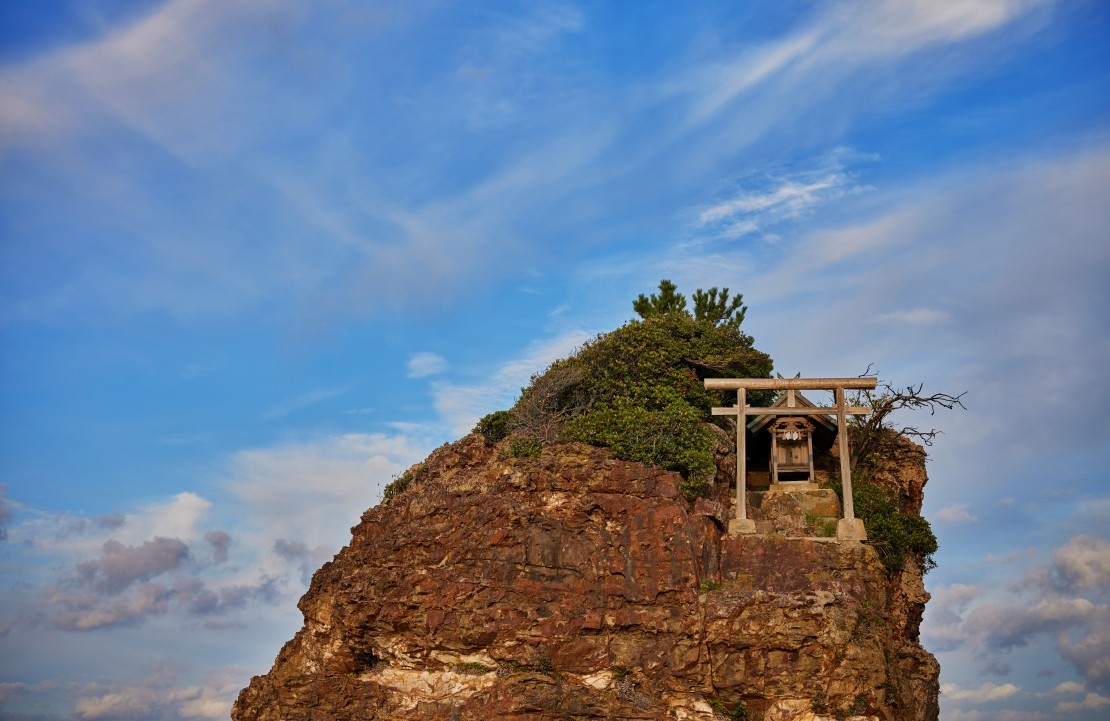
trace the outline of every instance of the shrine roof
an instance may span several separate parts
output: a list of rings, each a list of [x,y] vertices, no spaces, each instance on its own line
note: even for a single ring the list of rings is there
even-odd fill
[[[818,413],[802,416],[809,419],[833,432],[837,431],[837,423],[831,416]],[[757,432],[772,422],[779,416],[771,415],[754,416],[747,425],[748,431]],[[818,408],[816,404],[811,401],[800,391],[794,391],[795,406]],[[768,407],[786,407],[789,392],[783,391],[778,394],[776,400]]]

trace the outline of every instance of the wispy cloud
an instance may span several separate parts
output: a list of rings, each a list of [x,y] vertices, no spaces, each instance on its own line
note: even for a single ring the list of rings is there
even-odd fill
[[[262,415],[263,420],[272,420],[286,416],[296,411],[342,395],[350,390],[349,386],[313,390],[285,400],[278,403],[266,410]]]
[[[964,688],[956,684],[945,683],[941,685],[941,694],[947,698],[956,701],[964,701],[974,703],[983,703],[1008,698],[1017,694],[1021,690],[1016,685],[1009,683],[998,685],[991,683],[986,683],[974,688]]]
[[[589,15],[563,3],[543,3],[523,15],[492,15],[476,41],[455,40],[457,73],[438,78],[421,93],[391,85],[391,67],[376,55],[381,23],[396,22],[405,38],[420,31],[416,10],[383,9],[358,42],[347,26],[360,13],[343,2],[307,17],[289,0],[174,0],[103,37],[4,69],[0,92],[10,151],[24,154],[72,193],[67,206],[86,205],[84,225],[117,240],[110,250],[135,260],[133,266],[104,263],[103,247],[75,249],[59,238],[36,236],[32,263],[61,268],[52,281],[23,288],[4,311],[20,319],[167,311],[185,321],[273,308],[310,328],[323,319],[442,306],[481,279],[504,281],[538,258],[536,217],[551,217],[551,235],[563,234],[563,260],[603,242],[603,234],[577,246],[565,243],[577,230],[618,215],[636,199],[678,196],[720,168],[762,132],[796,123],[802,109],[829,103],[860,68],[888,75],[885,58],[983,35],[1033,13],[1039,2],[980,0],[964,4],[857,2],[819,12],[803,27],[759,48],[743,47],[667,76],[648,77],[642,88],[611,97],[611,89],[576,65],[559,74],[543,59],[570,35],[589,31]],[[850,173],[768,177],[723,194],[703,210],[703,231],[728,239],[761,232],[860,187]],[[459,147],[484,147],[482,138],[459,136],[460,128],[504,134],[497,117],[515,117],[521,103],[544,123],[496,142],[517,152],[468,154],[457,165],[423,142],[392,149],[380,139],[399,137],[394,123],[409,124]],[[751,102],[743,122],[656,134],[644,144],[638,130],[645,115],[667,122],[673,113],[718,118],[743,98]],[[392,112],[351,115],[341,66],[382,85],[381,100]],[[178,177],[205,212],[165,203],[139,178],[167,174]],[[343,128],[310,142],[305,128],[333,115]],[[597,188],[627,187],[598,203]],[[267,253],[258,253],[254,236],[266,237]],[[278,146],[296,148],[290,156],[270,152]],[[20,277],[46,277],[24,266]],[[121,156],[140,169],[115,166]],[[588,122],[575,115],[578,107],[588,108]],[[292,34],[269,32],[277,27],[298,29]],[[398,154],[406,161],[372,161]]]
[[[541,76],[531,71],[534,62],[552,52],[565,37],[582,30],[585,20],[583,14],[571,4],[545,1],[531,4],[522,16],[494,15],[489,25],[468,43],[461,54],[463,58],[453,74],[462,87],[461,103],[468,124],[477,128],[499,128],[510,123],[551,90],[550,84],[557,81],[548,74]]]
[[[238,145],[248,127],[236,123],[260,120],[259,110],[246,117],[220,118],[220,110],[237,91],[233,73],[240,67],[247,53],[220,40],[229,29],[279,21],[293,10],[288,2],[265,0],[236,0],[227,3],[208,0],[169,0],[125,28],[117,28],[103,37],[5,69],[0,77],[0,121],[7,129],[5,145],[62,143],[95,130],[105,122],[119,122],[139,132],[188,163],[200,162],[215,149],[226,151]],[[264,34],[252,34],[252,41],[266,43]]]
[[[799,219],[821,205],[864,189],[857,181],[856,173],[847,166],[874,159],[845,148],[838,148],[806,167],[764,173],[763,177],[745,179],[740,183],[741,189],[729,197],[701,210],[698,215],[697,226],[722,238],[734,239],[753,234],[759,234],[787,221]]]
[[[886,369],[897,364],[916,369],[930,385],[971,391],[969,410],[949,418],[947,444],[989,441],[994,447],[1012,446],[1020,453],[1031,447],[1089,447],[1110,432],[1106,418],[1089,413],[1072,429],[1052,425],[1034,439],[1006,419],[1020,417],[1020,399],[1030,393],[1052,407],[1046,413],[1071,414],[1064,407],[1067,398],[1100,396],[1102,389],[1088,383],[1110,360],[1110,343],[1102,331],[1110,294],[1102,280],[1110,271],[1110,251],[1101,239],[1110,214],[1099,196],[1110,190],[1110,148],[1098,137],[1080,151],[993,166],[963,167],[949,176],[891,194],[879,191],[858,207],[859,219],[838,226],[818,227],[785,246],[775,263],[753,275],[742,289],[749,304],[763,313],[749,313],[749,328],[781,357],[803,362],[818,348],[823,365],[861,370],[880,356]],[[992,490],[992,500],[1015,494],[1013,486]],[[763,318],[792,317],[789,331]],[[867,349],[856,341],[860,332],[868,333]],[[940,506],[956,502],[942,497]]]
[[[883,322],[903,323],[909,325],[930,325],[947,321],[951,317],[946,312],[928,308],[916,308],[908,310],[893,311],[876,315],[876,320]]]
[[[434,385],[433,392],[436,411],[453,433],[462,434],[469,432],[477,420],[484,414],[510,407],[521,389],[527,385],[532,375],[543,371],[555,360],[567,356],[590,337],[584,331],[571,331],[557,337],[532,344],[522,356],[499,366],[487,380],[471,385],[440,383]]]
[[[954,523],[973,522],[978,520],[976,516],[970,513],[968,509],[969,503],[957,503],[942,508],[934,514],[934,519],[939,522],[948,523]]]
[[[215,719],[227,718],[244,670],[232,666],[208,673],[200,685],[182,685],[173,669],[163,668],[132,684],[89,684],[80,689],[73,711],[77,719],[156,718],[171,720],[196,718]]]
[[[811,80],[821,76],[827,93],[842,83],[845,78],[878,62],[888,63],[926,50],[958,44],[998,29],[1028,14],[1052,0],[970,0],[966,2],[941,2],[925,0],[864,0],[823,6],[810,23],[780,39],[747,51],[735,60],[701,72],[687,81],[685,88],[695,96],[689,121],[699,125],[723,113],[758,91],[782,98],[785,93],[796,112],[806,105],[822,93]]]
[[[420,352],[412,355],[409,359],[406,366],[407,371],[406,375],[410,378],[421,378],[442,373],[448,368],[448,363],[446,359],[437,354],[429,352]]]

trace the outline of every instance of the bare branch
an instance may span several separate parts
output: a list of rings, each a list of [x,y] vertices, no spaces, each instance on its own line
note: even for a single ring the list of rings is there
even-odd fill
[[[890,415],[901,410],[917,410],[927,408],[932,416],[940,409],[951,410],[957,407],[966,409],[962,401],[967,391],[954,395],[942,392],[925,395],[923,391],[924,383],[899,388],[884,382],[875,391],[865,390],[855,394],[855,402],[859,405],[869,405],[873,410],[870,415],[851,419],[853,432],[851,453],[854,460],[865,459],[882,430],[895,430],[890,424]],[[894,431],[897,435],[914,439],[926,446],[931,446],[935,437],[942,432],[934,428],[926,429],[906,425]],[[874,375],[871,363],[860,377]]]

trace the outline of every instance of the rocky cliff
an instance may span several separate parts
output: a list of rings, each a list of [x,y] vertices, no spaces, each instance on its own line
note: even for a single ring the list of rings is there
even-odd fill
[[[776,529],[749,537],[727,535],[729,459],[722,450],[715,499],[687,503],[679,491],[679,474],[613,458],[605,449],[579,444],[546,445],[538,457],[512,457],[507,447],[473,435],[435,451],[413,474],[408,489],[363,515],[349,546],[317,572],[300,605],[306,624],[281,651],[272,670],[242,690],[231,716],[237,721],[361,719],[798,719],[937,719],[938,665],[918,643],[918,627],[927,595],[915,564],[890,574],[868,544],[834,541]],[[889,479],[910,506],[920,507],[924,455],[909,453],[902,470],[888,467]]]

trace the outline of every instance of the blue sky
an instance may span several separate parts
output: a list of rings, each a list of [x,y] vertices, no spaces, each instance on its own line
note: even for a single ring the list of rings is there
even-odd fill
[[[722,285],[746,295],[746,327],[784,375],[858,375],[872,362],[886,380],[967,392],[967,411],[920,419],[945,431],[933,449],[925,510],[941,541],[922,640],[942,661],[942,718],[951,721],[1099,720],[1110,710],[1110,422],[1110,333],[1110,10],[1096,0],[863,0],[852,2],[529,3],[182,0],[100,3],[54,0],[0,5],[0,589],[0,719],[225,719],[232,698],[301,624],[294,602],[394,474],[468,430],[482,413],[509,406],[532,372],[631,316],[631,299],[669,277],[685,290]]]

